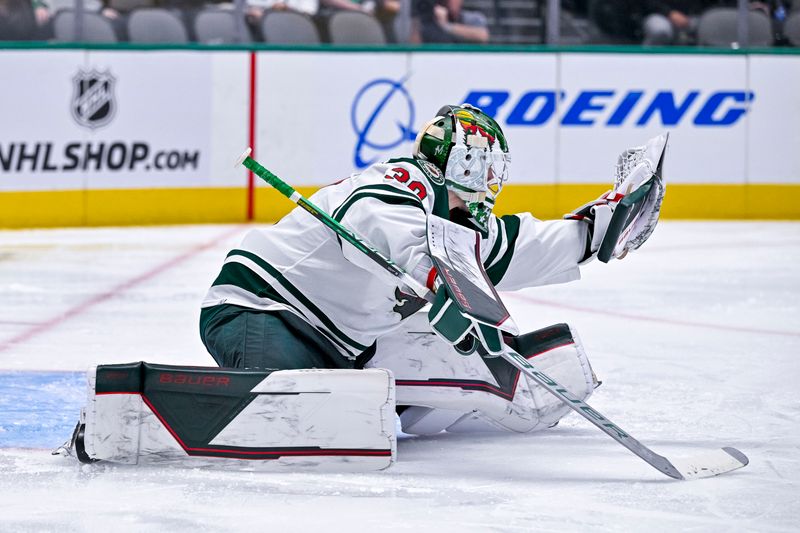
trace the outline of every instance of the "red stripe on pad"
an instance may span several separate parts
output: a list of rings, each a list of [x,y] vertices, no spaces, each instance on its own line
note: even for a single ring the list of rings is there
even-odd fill
[[[140,396],[144,402],[181,447],[189,455],[196,456],[213,456],[219,454],[226,458],[256,460],[260,458],[275,459],[285,456],[368,456],[388,457],[392,454],[391,449],[317,449],[307,450],[299,449],[265,450],[243,450],[227,448],[209,448],[193,447],[186,445],[177,433],[167,422],[148,398],[143,394],[136,392],[102,392],[95,395],[127,394]]]

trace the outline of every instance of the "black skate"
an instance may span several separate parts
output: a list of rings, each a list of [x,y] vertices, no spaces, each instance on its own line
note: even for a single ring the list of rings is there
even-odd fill
[[[79,421],[76,426],[70,439],[51,453],[54,455],[62,455],[74,457],[80,462],[86,464],[97,462],[99,460],[89,457],[85,449],[84,438],[85,424]]]

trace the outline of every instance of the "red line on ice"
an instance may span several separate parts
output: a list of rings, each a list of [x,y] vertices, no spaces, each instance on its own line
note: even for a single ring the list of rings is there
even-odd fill
[[[628,319],[692,327],[704,328],[738,332],[800,337],[800,333],[796,332],[744,327],[740,326],[730,326],[721,324],[705,323],[693,321],[688,321],[623,313],[607,309],[597,309],[566,304],[535,298],[525,295],[510,293],[505,293],[503,297],[509,297],[531,303],[545,306],[565,309],[585,313],[619,317]]]
[[[0,352],[7,350],[12,346],[26,341],[41,333],[45,332],[107,300],[176,266],[196,255],[214,246],[243,229],[244,225],[237,225],[235,228],[228,230],[209,241],[193,248],[159,265],[152,269],[119,284],[104,292],[98,294],[70,308],[50,319],[24,331],[8,340],[0,343]]]

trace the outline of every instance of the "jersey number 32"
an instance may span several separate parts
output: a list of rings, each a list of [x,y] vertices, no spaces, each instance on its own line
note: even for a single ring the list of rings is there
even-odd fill
[[[418,181],[411,181],[409,184],[410,176],[408,171],[400,167],[395,167],[391,169],[392,173],[384,175],[386,179],[393,179],[404,184],[418,196],[421,200],[426,198],[427,194],[427,191],[424,185]]]

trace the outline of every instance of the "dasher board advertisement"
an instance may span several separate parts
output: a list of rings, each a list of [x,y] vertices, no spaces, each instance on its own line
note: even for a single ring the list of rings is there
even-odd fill
[[[233,55],[189,52],[103,51],[4,51],[0,56],[0,68],[5,76],[0,88],[0,175],[0,189],[16,191],[195,187],[229,183],[232,176],[239,176],[238,185],[243,185],[243,173],[224,170],[211,151],[227,149],[226,169],[230,168],[230,155],[246,143],[247,87],[246,54]],[[214,105],[231,85],[235,85],[238,98]],[[239,74],[232,79],[219,73],[230,74],[231,67]]]
[[[667,170],[669,183],[694,184],[800,183],[797,123],[800,118],[800,57],[704,54],[474,53],[290,53],[264,52],[258,54],[259,75],[257,141],[261,160],[298,184],[321,185],[336,181],[381,159],[410,155],[415,135],[443,104],[472,103],[496,118],[509,138],[512,157],[511,182],[537,184],[610,183],[617,154],[663,132],[671,132]]]
[[[336,181],[383,159],[410,156],[416,134],[424,123],[433,118],[441,105],[465,103],[472,91],[499,88],[521,95],[533,80],[551,89],[555,85],[557,56],[553,55],[514,53],[381,53],[290,53],[260,52],[258,56],[259,79],[256,152],[263,163],[288,179],[304,185],[322,185]],[[551,183],[555,174],[556,123],[525,130],[509,129],[515,177],[527,182]]]

